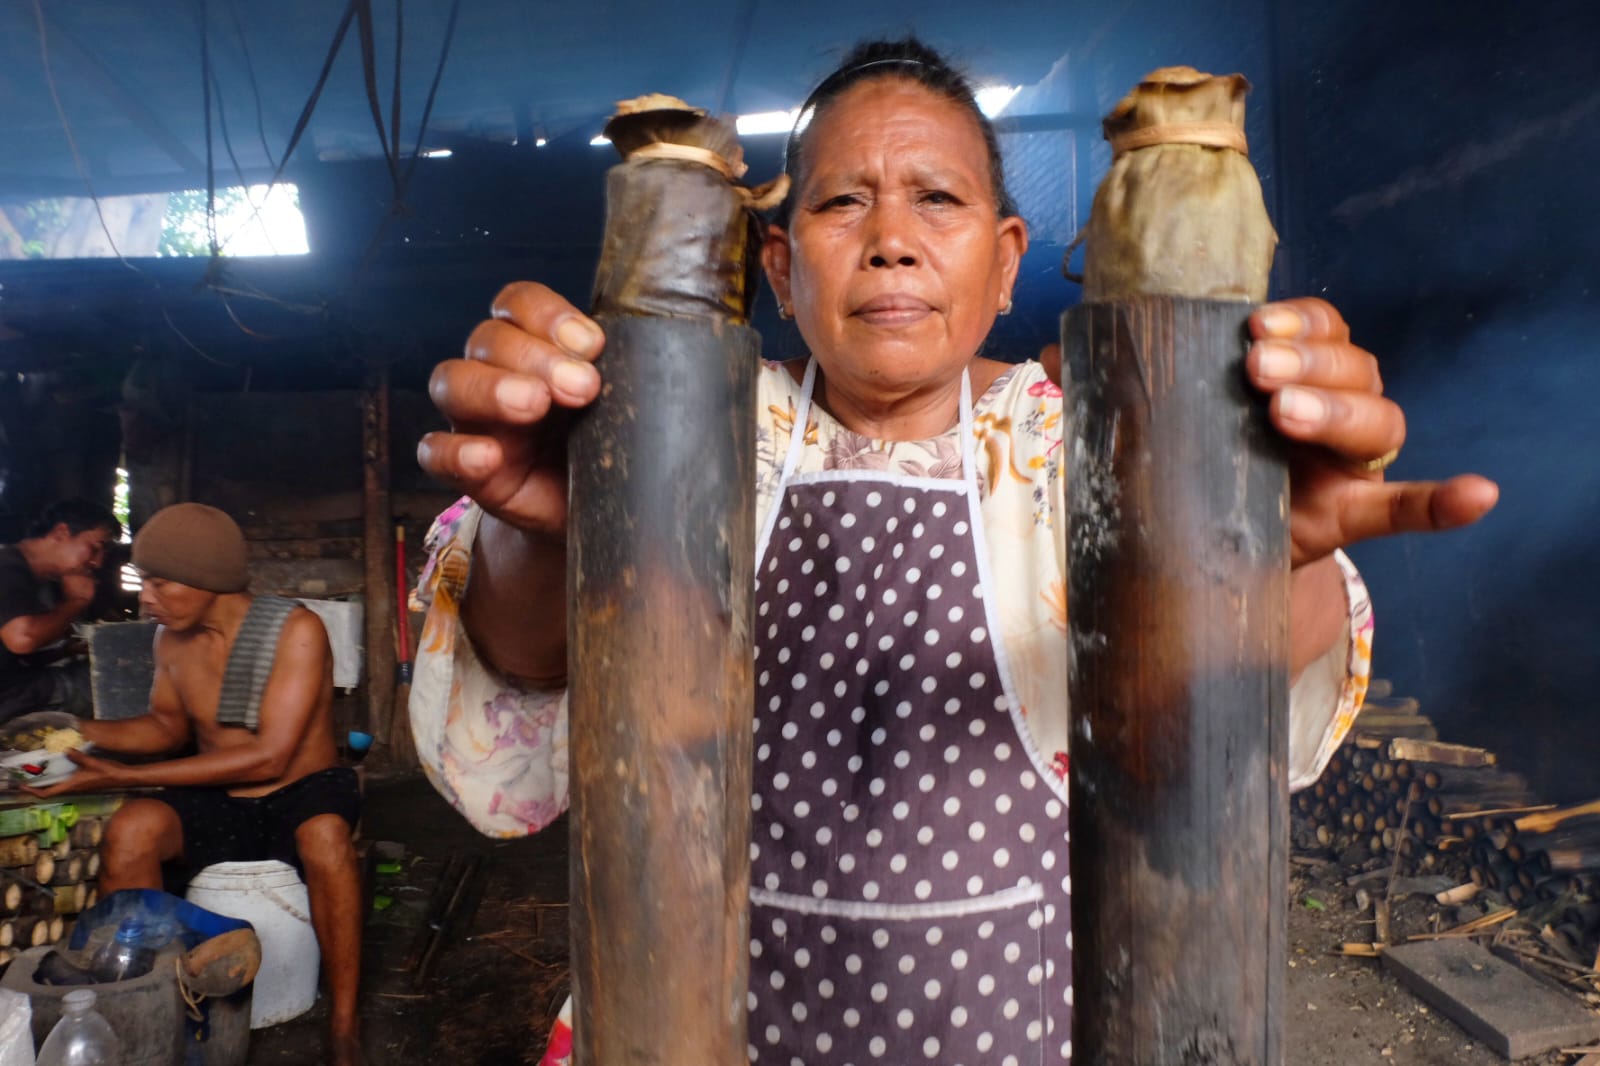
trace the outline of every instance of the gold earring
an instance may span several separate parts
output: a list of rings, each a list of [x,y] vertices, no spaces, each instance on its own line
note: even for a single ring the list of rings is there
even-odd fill
[[[780,302],[778,310],[778,315],[781,320],[788,321],[793,318],[793,311],[786,305]]]
[[[1009,294],[1005,305],[999,310],[998,315],[1003,316],[1011,314],[1013,310],[1013,299]]]

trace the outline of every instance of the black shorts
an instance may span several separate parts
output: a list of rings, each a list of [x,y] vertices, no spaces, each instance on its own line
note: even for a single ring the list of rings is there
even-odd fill
[[[360,814],[361,798],[356,771],[347,767],[333,767],[309,775],[260,797],[235,797],[222,788],[171,788],[149,796],[174,809],[182,827],[184,850],[180,866],[183,884],[207,866],[220,862],[276,860],[287,862],[304,873],[294,836],[299,826],[314,817],[330,813],[339,815],[354,829]]]

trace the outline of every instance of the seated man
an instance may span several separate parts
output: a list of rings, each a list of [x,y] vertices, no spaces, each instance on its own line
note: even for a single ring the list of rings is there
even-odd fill
[[[95,598],[95,574],[103,563],[106,545],[121,536],[122,526],[107,507],[81,499],[68,499],[48,508],[20,543],[0,547],[0,724],[25,713],[48,710],[87,714],[90,708],[89,683],[86,662],[52,665],[66,655],[63,639]]]
[[[186,878],[215,862],[281,859],[301,869],[309,890],[312,918],[331,995],[332,1063],[360,1062],[357,1003],[363,905],[352,833],[361,801],[355,771],[338,765],[332,718],[332,653],[319,616],[291,601],[247,593],[247,549],[240,529],[225,513],[188,502],[164,509],[147,522],[134,540],[133,562],[142,575],[141,609],[159,625],[154,640],[155,675],[148,714],[122,721],[85,721],[80,728],[87,742],[107,751],[146,755],[168,754],[192,742],[197,754],[131,766],[75,751],[79,772],[43,794],[160,785],[165,790],[129,800],[110,821],[103,844],[101,891],[163,886],[163,864],[175,864]]]

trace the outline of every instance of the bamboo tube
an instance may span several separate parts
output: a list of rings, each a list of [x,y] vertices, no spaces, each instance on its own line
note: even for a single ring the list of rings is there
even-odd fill
[[[32,866],[32,879],[41,885],[49,885],[54,877],[57,863],[54,855],[48,851],[40,851],[37,856]]]
[[[71,852],[72,846],[70,839],[66,837],[52,844],[50,848],[50,852],[58,861],[66,859]]]
[[[49,930],[48,921],[36,915],[23,915],[0,924],[0,947],[10,947],[21,949],[43,946],[48,936]]]
[[[101,856],[98,850],[86,852],[84,868],[84,880],[93,881],[98,879],[102,863]]]
[[[0,891],[0,916],[7,916],[15,914],[21,909],[24,898],[23,885],[14,881],[7,881]]]
[[[33,833],[24,835],[0,838],[0,866],[9,867],[21,867],[31,865],[39,853],[38,841]]]
[[[1286,546],[1281,517],[1286,481],[1278,447],[1237,383],[1245,306],[1151,297],[1072,308],[1064,320],[1063,345],[1070,373],[1068,618],[1073,640],[1071,761],[1075,1057],[1087,1066],[1103,1062],[1168,1063],[1185,1040],[1224,1040],[1245,1063],[1279,1062],[1287,860],[1286,731]],[[1116,958],[1145,960],[1131,972]]]
[[[55,888],[54,913],[58,915],[67,915],[76,914],[88,908],[88,899],[93,886],[85,882],[67,884]]]
[[[587,1066],[729,1063],[745,1058],[750,945],[747,923],[753,672],[754,404],[760,337],[746,325],[755,264],[748,196],[712,167],[680,159],[627,159],[650,136],[705,145],[734,163],[739,152],[731,128],[678,107],[614,117],[606,133],[625,159],[607,175],[607,219],[592,308],[608,339],[598,365],[604,384],[600,398],[577,417],[569,443],[568,628],[571,750],[571,876],[575,1062]]]
[[[56,867],[51,881],[51,885],[76,883],[83,879],[84,858],[70,851],[65,857],[57,857]]]
[[[48,934],[46,938],[46,943],[51,944],[59,943],[63,937],[66,929],[65,919],[58,915],[48,920]]]
[[[103,837],[104,819],[96,817],[86,817],[80,819],[69,831],[69,838],[75,848],[96,848],[101,844]]]
[[[1497,760],[1495,754],[1483,748],[1409,738],[1397,738],[1389,743],[1388,752],[1390,759],[1463,767],[1485,767],[1494,765]]]

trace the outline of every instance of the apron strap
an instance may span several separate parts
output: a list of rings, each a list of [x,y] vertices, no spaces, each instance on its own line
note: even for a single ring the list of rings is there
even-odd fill
[[[801,394],[792,426],[790,439],[778,485],[779,493],[792,476],[803,448],[806,428],[808,423],[817,369],[815,357],[809,357],[801,386]]]
[[[975,496],[976,483],[975,478],[974,435],[973,427],[970,373],[964,370],[961,385],[959,412],[959,430],[962,464],[963,482]]]

